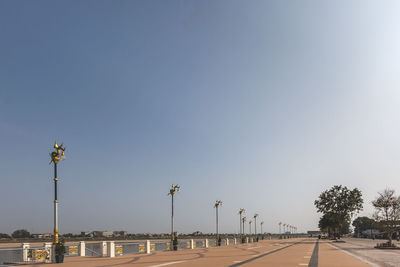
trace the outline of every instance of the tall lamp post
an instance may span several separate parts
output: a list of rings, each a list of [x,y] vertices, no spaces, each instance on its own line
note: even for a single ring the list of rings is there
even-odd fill
[[[280,222],[278,223],[279,227],[279,234],[281,234],[281,228],[282,222]]]
[[[175,193],[180,191],[180,187],[181,186],[172,184],[170,191],[168,194],[169,195],[171,195],[171,201],[172,199],[171,206],[171,240],[173,243],[174,239],[174,197]]]
[[[242,215],[245,211],[244,207],[243,209],[242,207],[239,211],[240,219],[240,234],[241,238],[243,233],[244,234],[242,231]]]
[[[217,200],[214,205],[214,208],[216,208],[216,240],[218,245],[220,245],[219,242],[219,234],[218,227],[219,229],[218,224],[218,209],[221,205],[222,207],[222,202],[221,200]]]
[[[260,223],[261,227],[261,234],[263,237],[263,232],[262,227],[264,223],[264,221],[263,221]]]
[[[58,146],[57,141],[55,141],[53,149],[54,147],[54,151],[50,153],[51,160],[50,165],[53,161],[54,165],[54,244],[55,244],[59,243],[58,232],[59,232],[58,225],[58,207],[57,188],[57,184],[58,180],[57,175],[57,165],[60,160],[64,160],[65,158],[65,147],[63,147],[63,144],[59,145]]]
[[[255,224],[254,223],[255,231],[255,235],[257,239],[257,234],[256,227],[257,223],[256,220],[259,215],[256,213],[257,214],[253,214],[255,215],[253,216]]]
[[[249,224],[249,235],[251,235],[251,225],[252,221],[250,219]]]
[[[242,232],[244,236],[245,233],[245,227],[246,217],[243,217],[242,220]]]

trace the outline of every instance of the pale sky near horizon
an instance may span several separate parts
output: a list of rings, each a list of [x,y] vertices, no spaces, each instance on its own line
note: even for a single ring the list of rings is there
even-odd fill
[[[129,232],[168,232],[170,228],[170,199],[167,195],[171,183],[178,183],[182,189],[175,201],[175,227],[178,232],[215,232],[215,199],[224,201],[220,213],[220,232],[238,232],[239,224],[238,209],[245,208],[250,216],[258,212],[265,232],[278,232],[278,221],[294,225],[301,231],[316,230],[319,217],[313,203],[321,192],[337,184],[361,189],[365,203],[362,215],[372,215],[371,202],[378,192],[388,187],[400,192],[400,24],[399,1],[178,1],[0,1],[0,232],[10,233],[22,228],[34,233],[51,232],[53,228],[53,185],[49,154],[55,139],[66,144],[66,160],[59,165],[60,233],[100,230],[125,230]]]

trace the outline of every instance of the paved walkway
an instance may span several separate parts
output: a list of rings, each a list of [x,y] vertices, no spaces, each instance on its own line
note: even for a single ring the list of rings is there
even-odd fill
[[[331,244],[345,251],[353,254],[361,258],[369,261],[376,264],[374,266],[391,267],[400,267],[400,250],[389,250],[375,249],[374,246],[378,243],[382,243],[387,241],[385,240],[377,240],[354,238],[344,238],[345,243],[333,243]],[[399,242],[394,242],[399,246],[400,246]]]
[[[271,266],[275,267],[298,266],[306,266],[315,267],[322,266],[360,267],[371,266],[364,262],[331,245],[329,241],[318,241],[315,239],[307,238],[305,239],[265,240],[258,243],[254,243],[231,246],[204,248],[188,250],[158,252],[150,254],[128,255],[111,258],[79,257],[72,257],[66,258],[64,264],[47,264],[41,266],[76,267],[85,266],[89,267],[94,266],[99,267],[122,266],[153,267],[172,266],[176,267],[197,266],[227,266],[231,267],[244,266]]]

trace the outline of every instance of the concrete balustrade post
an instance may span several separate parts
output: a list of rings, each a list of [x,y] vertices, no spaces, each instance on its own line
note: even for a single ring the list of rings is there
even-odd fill
[[[209,240],[207,239],[205,239],[205,248],[208,248],[209,246]]]
[[[115,243],[114,241],[110,241],[108,242],[107,251],[107,256],[110,257],[115,257]]]
[[[226,245],[229,246],[229,240],[230,239],[226,238]]]
[[[246,243],[249,243],[249,239],[250,238],[246,237]]]
[[[150,240],[146,240],[146,253],[149,254],[151,253],[151,247]]]
[[[52,243],[43,243],[43,248],[44,246],[45,251],[49,252],[47,253],[49,254],[47,259],[45,259],[46,264],[47,263],[51,263],[55,257],[55,254],[53,257],[54,252],[53,245]]]
[[[234,238],[234,245],[238,244],[237,243],[237,239],[235,238]]]
[[[23,255],[23,261],[26,262],[29,260],[28,257],[28,251],[30,247],[30,244],[28,243],[22,243]]]
[[[194,249],[194,241],[192,238],[190,241],[190,248],[193,249]]]
[[[85,243],[84,241],[80,241],[79,244],[79,256],[85,256],[86,252],[86,248]]]
[[[108,242],[105,241],[101,242],[102,253],[102,257],[106,257],[107,255],[107,243]]]

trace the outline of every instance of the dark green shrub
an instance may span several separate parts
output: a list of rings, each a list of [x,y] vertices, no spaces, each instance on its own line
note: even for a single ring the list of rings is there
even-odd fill
[[[176,235],[174,235],[174,238],[172,244],[173,246],[173,250],[176,251],[178,250],[178,239]]]

